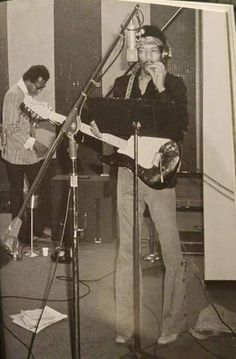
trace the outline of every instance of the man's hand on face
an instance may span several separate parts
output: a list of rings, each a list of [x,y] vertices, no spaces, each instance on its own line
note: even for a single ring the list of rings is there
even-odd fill
[[[33,148],[37,154],[39,158],[40,157],[43,157],[48,151],[48,147],[47,147],[43,144],[40,142],[36,140],[33,146]]]
[[[149,73],[152,78],[154,85],[157,89],[160,93],[161,92],[165,90],[164,81],[165,83],[166,70],[165,65],[161,62],[157,62],[155,63],[147,64],[147,66],[145,66],[145,70]]]

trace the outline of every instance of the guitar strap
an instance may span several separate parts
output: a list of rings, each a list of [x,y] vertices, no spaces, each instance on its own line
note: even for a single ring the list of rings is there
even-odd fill
[[[132,74],[129,79],[126,91],[125,98],[125,99],[129,99],[130,97],[134,82],[135,78],[135,74]]]

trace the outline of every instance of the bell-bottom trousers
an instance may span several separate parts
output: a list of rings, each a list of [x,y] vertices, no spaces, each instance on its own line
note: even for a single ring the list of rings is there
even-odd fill
[[[186,322],[185,299],[186,294],[185,264],[180,245],[179,234],[176,219],[176,196],[174,188],[159,190],[154,190],[138,179],[138,192],[139,224],[141,228],[145,203],[148,205],[150,214],[158,233],[165,270],[164,275],[164,283],[162,297],[162,307],[161,330],[162,334],[180,333],[186,329]],[[119,168],[117,188],[117,203],[118,209],[119,247],[117,255],[115,292],[116,300],[116,329],[117,333],[126,337],[131,337],[134,329],[133,320],[134,311],[133,310],[133,173],[129,170],[125,168]],[[140,300],[142,304],[142,275],[140,270]]]

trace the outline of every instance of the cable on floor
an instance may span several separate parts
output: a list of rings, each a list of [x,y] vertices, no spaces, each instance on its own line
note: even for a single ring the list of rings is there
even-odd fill
[[[26,345],[14,332],[9,329],[5,323],[4,324],[3,318],[0,317],[0,321],[3,327],[18,341],[28,350],[30,349],[29,346]],[[31,350],[31,355],[32,359],[34,359],[35,358]]]

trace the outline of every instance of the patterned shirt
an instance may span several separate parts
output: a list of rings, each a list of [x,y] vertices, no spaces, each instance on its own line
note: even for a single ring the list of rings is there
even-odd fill
[[[4,133],[6,137],[6,142],[3,148],[2,153],[2,157],[7,161],[14,164],[32,164],[38,162],[40,159],[35,152],[32,147],[34,142],[35,134],[33,126],[31,125],[29,117],[22,112],[20,108],[21,103],[24,101],[25,96],[29,95],[27,89],[23,80],[21,78],[18,83],[14,85],[9,89],[5,95],[3,103],[2,116],[3,121],[2,126]]]

